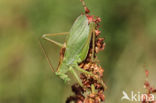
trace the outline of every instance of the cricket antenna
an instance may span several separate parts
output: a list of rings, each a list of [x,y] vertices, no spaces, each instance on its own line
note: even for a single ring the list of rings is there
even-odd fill
[[[90,13],[90,11],[86,5],[84,0],[79,0],[81,1],[84,8],[86,14]]]

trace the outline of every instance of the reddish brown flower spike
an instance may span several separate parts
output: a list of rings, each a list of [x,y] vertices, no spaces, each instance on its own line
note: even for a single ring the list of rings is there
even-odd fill
[[[156,89],[154,89],[153,88],[152,93],[156,93]]]
[[[147,78],[149,75],[149,71],[147,70],[145,72]]]
[[[147,80],[144,84],[146,88],[150,87],[150,85],[148,81]]]
[[[102,31],[96,30],[95,31],[96,36],[98,36],[101,32]]]
[[[101,22],[101,18],[99,17],[97,17],[96,20],[97,23]]]
[[[94,16],[92,16],[86,15],[88,19],[88,21],[89,23],[94,21]]]

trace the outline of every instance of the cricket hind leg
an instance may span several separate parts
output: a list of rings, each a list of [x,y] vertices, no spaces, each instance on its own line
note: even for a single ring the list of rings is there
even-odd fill
[[[53,67],[50,59],[49,56],[48,56],[46,51],[42,43],[41,44],[41,40],[40,42],[39,40],[40,46],[47,60],[50,67],[52,71],[52,72],[56,72],[55,71],[54,67]]]
[[[62,35],[70,34],[68,33],[70,32],[64,32],[62,33],[48,34],[43,34],[42,38],[48,41],[57,45],[61,47],[64,47],[63,44],[60,43],[53,40],[47,37],[53,36]],[[52,65],[51,61],[42,43],[41,40],[39,40],[40,46],[41,47],[44,54],[48,62],[48,64],[49,64],[52,71],[52,72],[56,72]]]
[[[95,60],[95,38],[96,40],[95,32],[95,28],[93,29],[92,38],[92,50],[91,59],[93,63]]]
[[[42,37],[44,39],[54,44],[55,44],[60,47],[64,47],[64,45],[60,43],[49,38],[50,37],[61,35],[66,35],[70,33],[68,32],[64,32],[62,33],[47,34],[43,34]]]

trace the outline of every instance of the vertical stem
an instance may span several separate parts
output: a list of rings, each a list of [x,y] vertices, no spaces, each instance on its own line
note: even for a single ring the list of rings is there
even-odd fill
[[[86,7],[86,5],[84,1],[85,0],[80,0],[82,3],[83,7]]]

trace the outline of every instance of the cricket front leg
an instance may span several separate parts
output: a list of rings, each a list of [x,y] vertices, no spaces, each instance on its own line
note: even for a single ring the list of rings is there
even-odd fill
[[[42,38],[52,43],[57,45],[58,46],[62,48],[63,46],[64,48],[64,45],[60,43],[49,38],[50,37],[61,35],[66,35],[70,33],[68,32],[62,32],[64,33],[60,33],[48,34],[43,34]]]
[[[82,86],[83,88],[83,86],[80,79],[75,71],[72,67],[70,67],[70,71],[74,76],[78,82],[80,86]]]

